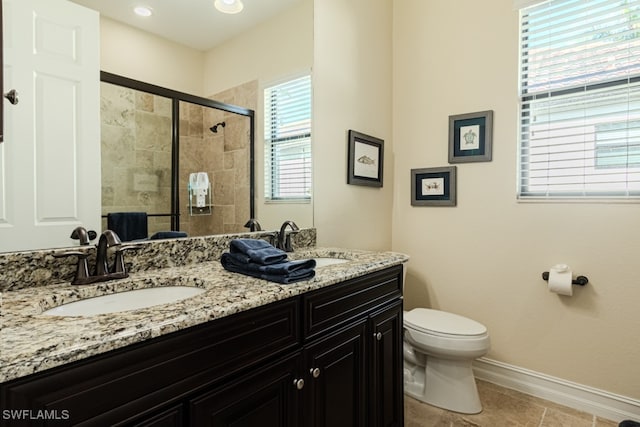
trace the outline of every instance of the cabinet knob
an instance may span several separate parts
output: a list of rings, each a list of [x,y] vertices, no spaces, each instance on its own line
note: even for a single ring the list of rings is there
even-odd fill
[[[4,94],[4,97],[9,100],[12,105],[14,105],[18,104],[19,101],[18,96],[18,92],[14,89],[13,89],[8,92]]]
[[[380,332],[376,332],[378,333],[374,333],[374,336],[377,341],[380,341],[382,338],[382,333]]]
[[[313,368],[311,369],[310,370],[311,375],[312,373],[313,378],[318,378],[320,375],[320,369],[318,368]]]
[[[294,379],[293,383],[295,387],[299,390],[302,390],[304,386],[304,380],[302,379]]]

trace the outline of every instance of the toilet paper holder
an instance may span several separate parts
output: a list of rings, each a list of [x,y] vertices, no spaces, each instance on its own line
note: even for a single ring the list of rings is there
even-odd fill
[[[585,286],[588,282],[588,278],[585,276],[577,276],[576,279],[572,279],[572,285],[574,285]],[[549,277],[549,273],[550,272],[546,271],[542,273],[542,276],[543,280],[548,281]]]

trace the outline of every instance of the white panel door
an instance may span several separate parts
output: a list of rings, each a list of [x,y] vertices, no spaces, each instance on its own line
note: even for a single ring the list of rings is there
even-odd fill
[[[73,229],[80,225],[98,232],[101,228],[101,205],[99,81],[99,16],[96,12],[65,0],[3,0],[4,20],[5,90],[16,89],[19,95],[19,104],[11,105],[5,100],[5,141],[0,147],[0,252],[70,246],[77,243],[69,238]]]

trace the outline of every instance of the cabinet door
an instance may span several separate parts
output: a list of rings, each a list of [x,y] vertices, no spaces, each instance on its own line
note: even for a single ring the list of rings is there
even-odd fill
[[[308,381],[307,380],[304,420],[302,425],[310,427],[345,427],[366,426],[366,420],[366,318],[313,343],[305,348],[305,364]]]
[[[183,420],[183,414],[182,405],[177,405],[148,418],[135,423],[130,427],[181,427],[184,425]]]
[[[301,394],[305,382],[296,376],[301,371],[302,363],[302,357],[299,352],[281,361],[262,367],[255,368],[255,372],[241,377],[190,401],[190,425],[194,427],[283,427],[304,425],[299,421]]]
[[[370,421],[369,426],[376,427],[398,427],[403,426],[403,387],[402,318],[402,301],[400,300],[390,306],[370,316],[372,334],[371,338],[370,387]]]

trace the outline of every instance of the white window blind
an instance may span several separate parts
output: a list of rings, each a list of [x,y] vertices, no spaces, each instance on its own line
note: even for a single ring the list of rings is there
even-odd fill
[[[264,89],[265,115],[265,200],[309,200],[311,195],[311,79],[309,75]]]
[[[614,197],[629,198],[640,197],[640,0],[553,0],[521,10],[520,127],[519,198],[587,198]]]

